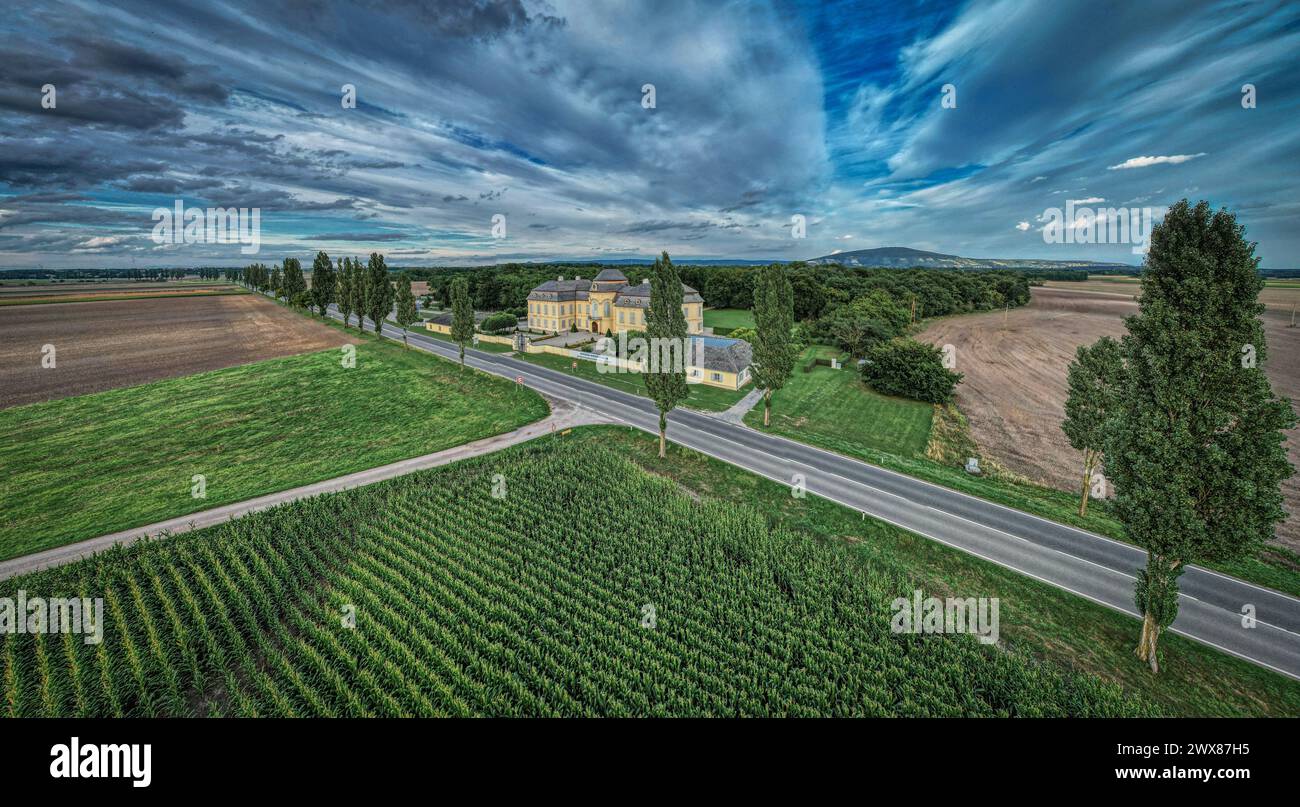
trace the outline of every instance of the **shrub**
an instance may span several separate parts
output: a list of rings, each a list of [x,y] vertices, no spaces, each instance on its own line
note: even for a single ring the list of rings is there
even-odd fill
[[[517,323],[516,318],[508,312],[499,312],[486,317],[479,326],[480,331],[484,333],[495,334],[504,334],[515,330]]]
[[[951,400],[955,386],[961,381],[962,375],[943,367],[941,351],[936,347],[910,339],[898,339],[874,345],[867,350],[862,370],[863,379],[869,386],[881,393],[900,396],[931,403],[947,403]]]
[[[747,327],[720,330],[715,328],[714,334],[718,336],[726,336],[730,338],[740,339],[754,345],[757,338],[757,332],[755,328]]]

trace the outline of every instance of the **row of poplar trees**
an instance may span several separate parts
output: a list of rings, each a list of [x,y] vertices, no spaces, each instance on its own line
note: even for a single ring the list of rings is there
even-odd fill
[[[311,285],[309,289],[297,258],[284,258],[282,266],[269,269],[260,263],[244,268],[241,279],[249,287],[271,292],[293,305],[316,309],[324,317],[331,305],[336,305],[345,325],[349,327],[352,316],[356,315],[358,329],[364,329],[364,318],[369,318],[377,334],[390,311],[394,311],[396,321],[402,328],[405,342],[407,329],[419,319],[409,276],[404,272],[399,275],[394,286],[382,254],[372,252],[366,264],[355,258],[338,258],[336,265],[325,252],[319,251],[313,261]]]
[[[1262,368],[1268,356],[1258,296],[1265,283],[1258,271],[1259,259],[1233,214],[1202,201],[1194,206],[1182,199],[1154,229],[1142,277],[1139,313],[1126,319],[1127,333],[1119,342],[1108,337],[1079,349],[1069,371],[1064,433],[1085,458],[1079,515],[1086,515],[1089,490],[1109,483],[1114,491],[1113,512],[1123,524],[1127,538],[1147,551],[1148,559],[1135,584],[1135,605],[1144,616],[1136,656],[1159,672],[1159,639],[1178,613],[1178,580],[1188,564],[1220,563],[1253,556],[1273,535],[1275,525],[1285,517],[1280,484],[1294,472],[1286,457],[1283,432],[1296,422],[1290,401],[1276,396]]]

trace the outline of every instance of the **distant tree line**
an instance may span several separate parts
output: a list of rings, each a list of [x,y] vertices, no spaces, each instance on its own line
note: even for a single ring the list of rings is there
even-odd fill
[[[0,269],[0,280],[22,279],[51,280],[122,279],[148,281],[164,281],[177,280],[192,276],[208,280],[220,279],[228,270],[220,267],[201,267],[197,268],[150,268],[146,269],[130,268],[65,269]]]
[[[908,312],[909,322],[923,318],[1019,306],[1029,301],[1029,285],[1026,273],[1006,270],[874,269],[833,265],[819,267],[796,262],[782,266],[793,291],[796,322],[815,323],[872,291],[883,290]],[[594,276],[603,267],[599,265],[507,264],[470,268],[423,268],[409,270],[412,279],[428,281],[430,297],[449,307],[452,279],[464,277],[475,309],[508,312],[518,317],[527,316],[527,296],[537,285],[560,276]],[[756,286],[764,267],[675,265],[682,282],[698,290],[710,308],[752,308]],[[618,267],[634,281],[653,267],[636,266]],[[824,332],[831,322],[816,330]]]

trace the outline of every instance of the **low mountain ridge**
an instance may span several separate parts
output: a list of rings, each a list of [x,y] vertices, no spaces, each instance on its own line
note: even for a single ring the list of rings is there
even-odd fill
[[[1110,268],[1135,269],[1133,265],[1079,260],[1014,259],[992,258],[971,258],[904,247],[883,247],[835,253],[804,261],[813,265],[839,264],[845,266],[879,268],[906,268],[915,267],[971,269],[1086,269],[1094,271]]]

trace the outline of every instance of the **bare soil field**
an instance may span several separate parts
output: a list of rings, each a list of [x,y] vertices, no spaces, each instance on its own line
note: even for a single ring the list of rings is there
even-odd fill
[[[1046,281],[1045,287],[1065,290],[1069,289],[1116,294],[1131,298],[1140,292],[1140,285],[1137,277],[1110,277],[1105,279],[1093,278],[1083,282],[1071,281]],[[1297,322],[1300,323],[1300,281],[1292,279],[1267,279],[1259,298],[1269,310],[1285,311],[1289,315],[1293,307],[1297,307]]]
[[[930,324],[917,338],[938,345],[952,344],[956,349],[957,370],[966,376],[957,389],[957,403],[970,420],[972,434],[983,450],[1009,468],[1043,484],[1073,492],[1081,485],[1081,456],[1069,444],[1060,428],[1067,391],[1066,372],[1077,347],[1107,335],[1118,338],[1125,333],[1123,318],[1137,312],[1132,290],[1090,290],[1078,282],[1033,288],[1031,304],[1005,315],[1001,312],[947,318]],[[1265,369],[1277,394],[1290,398],[1300,412],[1300,327],[1289,328],[1290,305],[1284,309],[1270,305],[1264,316],[1269,355]],[[1300,551],[1300,477],[1293,477],[1282,487],[1289,519],[1278,527],[1278,541]],[[1289,432],[1287,444],[1291,462],[1300,468],[1300,431]]]
[[[200,296],[93,302],[71,305],[26,305],[0,308],[0,408],[62,398],[337,346],[347,341],[339,332],[254,295]],[[47,344],[55,346],[55,369],[42,367],[42,347]]]
[[[75,282],[31,285],[0,285],[0,306],[59,302],[132,299],[142,297],[156,297],[246,293],[244,289],[231,283],[211,282],[138,282],[132,283],[112,282]]]

